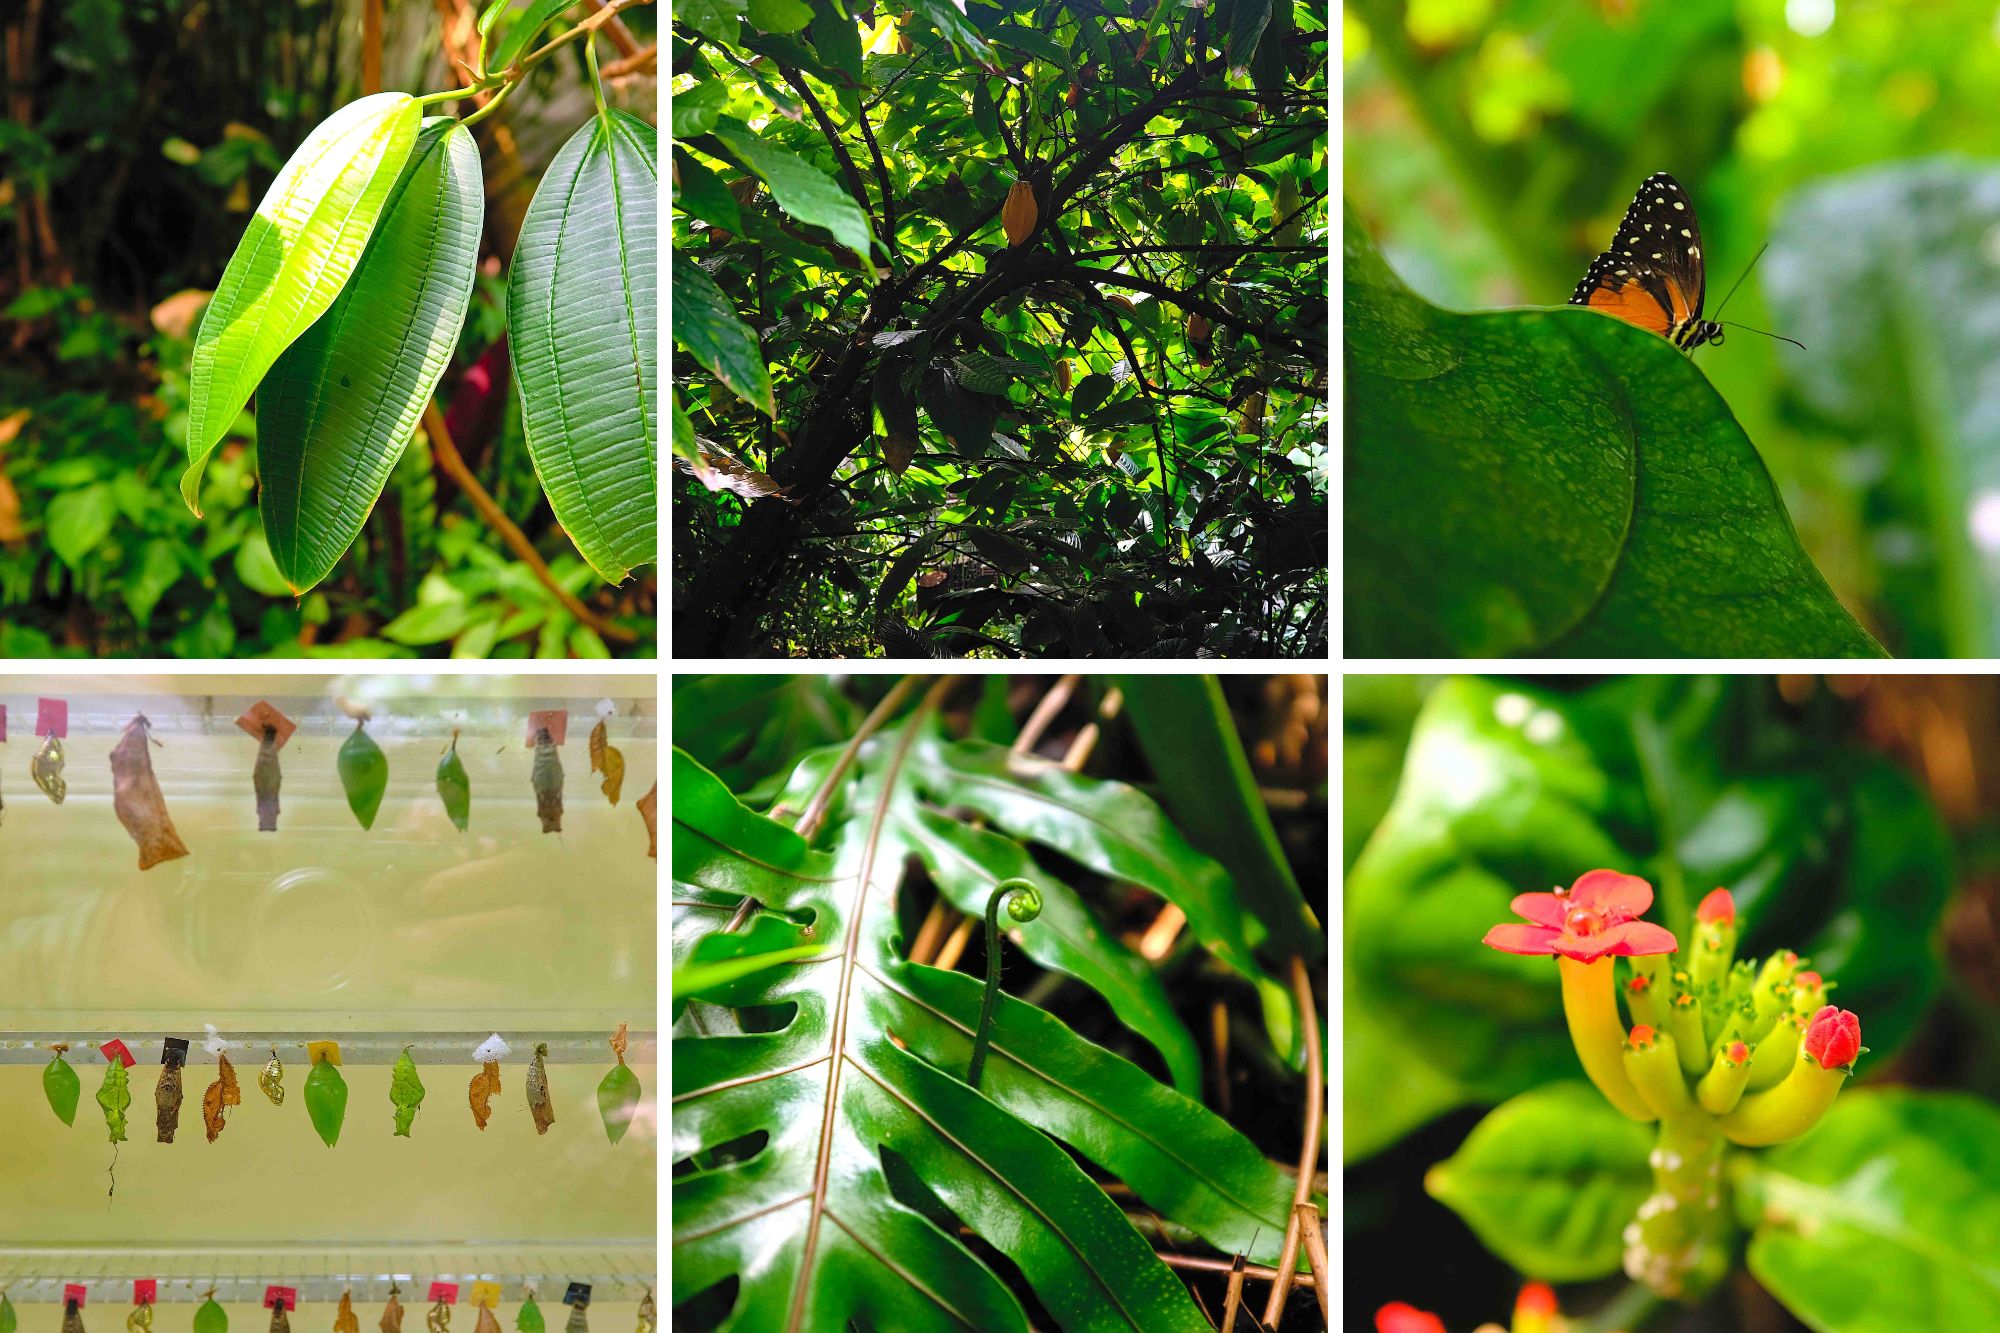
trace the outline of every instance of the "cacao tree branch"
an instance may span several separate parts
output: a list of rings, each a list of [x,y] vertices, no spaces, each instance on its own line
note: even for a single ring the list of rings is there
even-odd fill
[[[868,197],[859,172],[845,145],[841,141],[838,130],[820,102],[799,72],[790,66],[778,64],[780,73],[812,113],[816,122],[841,168],[850,192],[859,206],[867,211]],[[883,240],[886,251],[895,254],[893,233],[884,232]],[[891,195],[884,181],[883,199],[886,208]],[[883,224],[877,222],[877,230],[884,230]]]
[[[1212,321],[1250,334],[1267,343],[1281,346],[1310,357],[1313,350],[1300,340],[1259,322],[1248,319],[1207,298],[1159,280],[1075,264],[1065,276],[1073,280],[1138,291],[1168,302],[1187,312],[1200,314]]]

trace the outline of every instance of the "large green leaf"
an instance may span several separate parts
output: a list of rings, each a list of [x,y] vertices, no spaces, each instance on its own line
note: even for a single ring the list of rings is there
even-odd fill
[[[1003,1282],[956,1239],[959,1221],[1007,1256],[1063,1328],[1197,1330],[1208,1325],[1144,1238],[1051,1135],[1120,1175],[1152,1208],[1232,1247],[1275,1250],[1290,1190],[1282,1175],[1221,1120],[1025,1003],[1002,1001],[987,1078],[976,1092],[962,1081],[982,988],[971,979],[903,961],[895,899],[906,847],[893,813],[921,727],[911,722],[867,746],[820,836],[831,860],[783,825],[722,799],[713,781],[675,781],[674,864],[677,936],[722,933],[745,897],[821,950],[705,992],[711,1008],[677,1026],[674,1044],[674,1299],[681,1304],[733,1276],[741,1285],[722,1329],[793,1330],[845,1327],[854,1318],[872,1327],[1026,1329],[1025,1315]],[[714,1017],[733,1012],[788,1015],[773,1032]],[[768,1134],[755,1150],[730,1145]],[[1017,927],[1026,939],[1042,922]]]
[[[427,119],[358,267],[331,309],[278,358],[259,393],[260,508],[272,558],[293,594],[304,593],[324,578],[358,535],[414,429],[455,348],[473,289],[484,208],[484,186],[474,137],[458,120]]]
[[[677,252],[673,256],[674,337],[677,342],[733,392],[766,415],[775,418],[776,410],[767,366],[754,331],[737,316],[727,297],[703,268],[691,258]]]
[[[509,331],[529,453],[556,517],[587,562],[608,582],[621,582],[633,566],[657,560],[657,136],[652,126],[621,110],[600,113],[574,135],[551,162],[524,220],[511,271],[508,299]]]
[[[1909,1329],[2000,1329],[2000,1109],[1968,1095],[1850,1088],[1812,1132],[1788,1145],[1738,1158],[1737,1197],[1742,1224],[1754,1230],[1747,1254],[1751,1272],[1795,1314],[1820,1333],[1901,1333]]]
[[[1388,1046],[1404,1061],[1431,1066],[1433,1097],[1364,1100],[1350,1107],[1352,1142],[1377,1148],[1454,1104],[1495,1101],[1578,1069],[1564,1029],[1552,961],[1504,954],[1480,943],[1488,927],[1509,919],[1513,894],[1568,884],[1585,870],[1611,866],[1647,877],[1659,894],[1649,918],[1685,935],[1695,901],[1712,886],[1728,886],[1737,900],[1744,954],[1795,947],[1838,986],[1841,1004],[1861,1014],[1871,1048],[1886,1052],[1909,1035],[1935,991],[1938,971],[1929,940],[1952,882],[1951,845],[1920,788],[1891,764],[1809,733],[1768,708],[1765,682],[1642,677],[1568,695],[1503,681],[1454,678],[1435,687],[1414,726],[1395,799],[1347,877],[1344,896],[1351,977]],[[1349,1088],[1376,1078],[1362,1042],[1346,1048]]]
[[[836,241],[853,251],[872,273],[871,249],[873,241],[868,219],[860,204],[823,170],[793,152],[770,143],[739,122],[721,116],[714,132],[717,139],[768,185],[778,206],[798,221],[825,228]]]
[[[1579,307],[1458,314],[1428,305],[1391,274],[1350,209],[1346,214],[1345,621],[1349,651],[1366,656],[1877,656],[1881,649],[1839,604],[1799,543],[1769,473],[1730,411],[1695,364],[1662,338]]]
[[[1777,328],[1802,330],[1807,349],[1781,348],[1788,382],[1822,424],[1848,443],[1852,460],[1841,474],[1864,479],[1873,530],[1884,535],[1864,552],[1880,579],[1877,601],[1893,619],[1900,650],[1912,656],[1987,657],[2000,651],[2000,563],[1995,563],[1991,498],[2000,488],[2000,438],[1990,425],[2000,400],[1990,369],[2000,357],[2000,339],[1989,314],[2000,299],[2000,270],[1991,259],[1991,231],[2000,165],[1942,158],[1892,164],[1819,182],[1792,195],[1779,214],[1760,274]],[[1886,540],[1892,529],[1922,536]]]
[[[204,314],[193,352],[186,444],[189,463],[180,482],[184,500],[200,515],[200,483],[205,463],[279,355],[330,308],[358,264],[390,192],[414,146],[422,113],[408,94],[392,92],[366,96],[342,108],[317,126],[282,168],[252,218]]]
[[[1562,1081],[1522,1094],[1496,1109],[1475,1128],[1453,1156],[1427,1172],[1426,1189],[1460,1215],[1491,1251],[1527,1276],[1549,1281],[1576,1281],[1604,1276],[1619,1270],[1623,1230],[1652,1189],[1648,1159],[1653,1130],[1618,1113],[1588,1082]]]
[[[490,70],[505,70],[529,50],[529,45],[550,21],[575,5],[577,0],[532,0],[519,14],[507,16],[504,34],[493,46],[487,64]]]

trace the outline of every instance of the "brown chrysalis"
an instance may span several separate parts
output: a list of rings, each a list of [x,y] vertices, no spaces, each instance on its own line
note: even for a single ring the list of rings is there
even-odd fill
[[[527,1097],[538,1134],[545,1135],[552,1124],[555,1117],[545,1066],[547,1043],[537,1043],[526,1078]]]
[[[618,804],[622,791],[625,769],[624,757],[618,749],[609,745],[606,720],[600,718],[589,736],[589,753],[592,772],[604,772],[601,789],[614,807]]]
[[[400,1293],[400,1285],[393,1283],[379,1325],[380,1333],[401,1333],[403,1314],[403,1308],[398,1298]]]
[[[657,781],[636,804],[647,828],[649,840],[648,856],[657,859]]]
[[[279,762],[276,729],[267,725],[263,730],[253,771],[253,781],[260,832],[275,832],[280,811],[279,795],[282,779]]]
[[[269,1333],[290,1333],[290,1329],[286,1303],[282,1298],[273,1301],[273,1312]]]
[[[359,1333],[359,1321],[352,1308],[351,1291],[344,1289],[334,1322],[334,1333]]]
[[[167,1037],[163,1043],[161,1074],[156,1085],[156,1121],[157,1143],[173,1144],[177,1131],[183,1096],[182,1072],[189,1044],[185,1038]]]
[[[137,713],[110,754],[114,783],[114,812],[139,848],[139,869],[145,870],[163,862],[188,855],[165,807],[164,799],[149,757],[150,721],[142,714]]]
[[[500,1068],[497,1061],[487,1061],[471,1081],[469,1089],[469,1103],[477,1128],[484,1130],[491,1116],[490,1097],[501,1090]]]
[[[86,1333],[80,1310],[80,1302],[73,1297],[65,1301],[62,1333]]]
[[[481,1304],[478,1308],[478,1315],[474,1333],[502,1333],[501,1328],[491,1308]]]
[[[225,1054],[218,1052],[218,1078],[207,1089],[203,1098],[203,1113],[208,1142],[215,1142],[225,1125],[226,1108],[240,1104],[242,1099],[239,1085],[233,1067]]]
[[[531,782],[536,799],[537,810],[544,833],[561,832],[563,808],[563,772],[559,755],[548,728],[542,727],[536,733]]]

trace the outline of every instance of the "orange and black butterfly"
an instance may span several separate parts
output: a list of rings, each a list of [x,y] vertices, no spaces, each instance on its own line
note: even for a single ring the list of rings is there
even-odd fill
[[[1687,352],[1705,343],[1723,342],[1722,324],[1702,319],[1705,290],[1705,270],[1700,231],[1688,193],[1671,175],[1656,173],[1645,180],[1628,209],[1609,250],[1593,260],[1569,302],[1601,310],[1665,338]]]

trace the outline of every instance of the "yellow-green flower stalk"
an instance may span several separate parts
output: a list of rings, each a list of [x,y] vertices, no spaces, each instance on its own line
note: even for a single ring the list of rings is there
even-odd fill
[[[1752,1065],[1752,1049],[1740,1040],[1732,1040],[1716,1051],[1710,1068],[1697,1084],[1696,1097],[1702,1108],[1711,1114],[1724,1115],[1734,1109],[1744,1094]]]
[[[1854,1060],[1862,1050],[1858,1016],[1828,1005],[1815,1014],[1802,1039],[1797,1056],[1784,1079],[1771,1089],[1750,1095],[1720,1121],[1723,1133],[1732,1141],[1743,1146],[1765,1146],[1795,1139],[1815,1126],[1831,1106],[1842,1085],[1851,1074]]]

